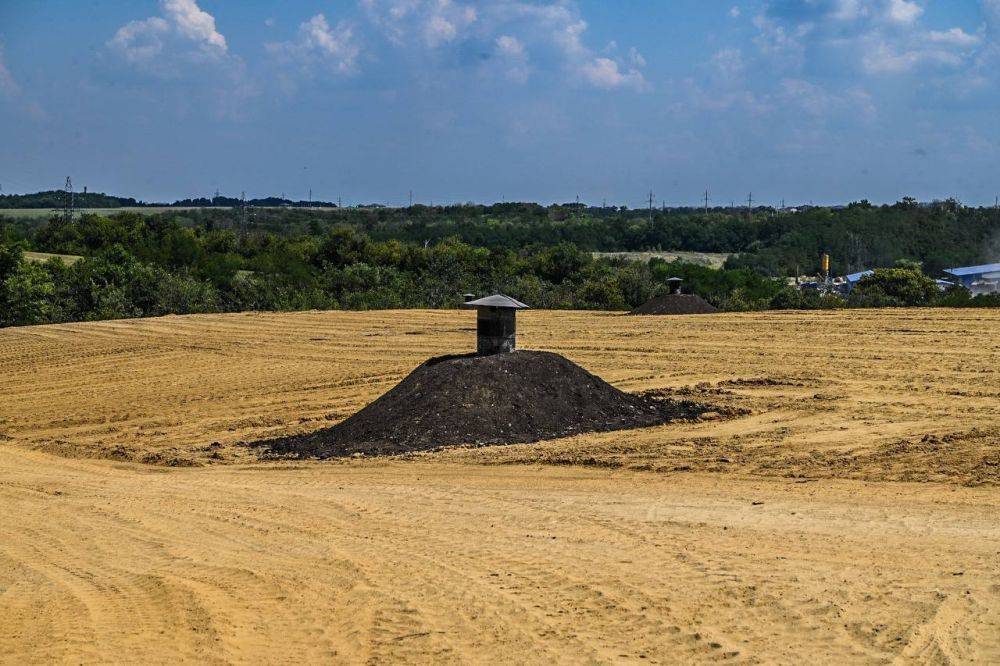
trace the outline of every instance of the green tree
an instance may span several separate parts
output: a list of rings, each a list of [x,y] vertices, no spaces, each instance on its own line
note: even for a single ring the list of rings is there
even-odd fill
[[[923,274],[918,268],[907,267],[905,268],[876,269],[873,273],[862,278],[851,292],[847,303],[853,307],[885,307],[924,306],[929,305],[938,297],[939,291],[935,282]]]
[[[55,293],[55,285],[49,272],[40,264],[29,262],[22,262],[0,283],[0,325],[7,326],[32,325],[49,322],[54,308],[53,297]]]

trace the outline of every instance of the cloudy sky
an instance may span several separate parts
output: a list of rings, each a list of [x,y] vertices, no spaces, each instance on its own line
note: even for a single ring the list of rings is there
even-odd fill
[[[213,193],[307,197],[402,204],[411,189],[417,202],[521,200],[640,204],[650,189],[669,205],[694,204],[707,186],[714,202],[745,200],[749,191],[761,203],[798,202],[894,201],[905,195],[992,204],[1000,188],[1000,0],[666,0],[662,1],[532,0],[90,0],[0,1],[0,185],[4,193],[61,187],[67,174],[81,187],[157,200]]]

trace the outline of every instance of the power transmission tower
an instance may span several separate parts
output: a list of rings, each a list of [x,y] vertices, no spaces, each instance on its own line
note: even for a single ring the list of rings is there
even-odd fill
[[[704,211],[706,215],[708,214],[709,204],[709,192],[707,188],[704,193]]]
[[[752,223],[753,219],[752,214],[753,216],[753,211],[752,204],[753,206],[752,192],[748,194],[747,206],[748,214],[748,221]]]
[[[413,193],[411,189],[409,192],[409,207],[412,208],[413,204]]]
[[[337,199],[338,204],[338,208],[342,208],[342,201],[341,196],[338,196],[338,201]]]
[[[311,206],[313,193],[312,192],[312,188],[309,188],[308,199]]]
[[[245,191],[241,193],[240,218],[240,222],[239,235],[241,244],[245,242],[247,219],[247,211],[246,196]]]
[[[75,210],[75,197],[71,177],[67,176],[65,186],[65,207],[64,216],[67,222],[72,222]]]
[[[648,200],[649,207],[648,210],[649,224],[652,225],[653,217],[653,211],[654,193],[650,189]]]

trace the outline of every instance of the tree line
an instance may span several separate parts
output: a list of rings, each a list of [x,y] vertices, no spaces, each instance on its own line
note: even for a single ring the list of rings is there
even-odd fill
[[[185,225],[178,219],[127,212],[108,216],[87,214],[72,222],[57,217],[24,236],[21,228],[0,227],[0,325],[16,325],[190,313],[259,310],[427,308],[458,307],[464,293],[507,293],[538,308],[627,310],[666,290],[666,279],[681,276],[701,295],[721,306],[735,308],[764,307],[781,286],[747,269],[719,271],[697,265],[598,259],[569,242],[515,249],[476,247],[453,237],[427,243],[375,239],[348,226],[335,226],[321,234],[277,234],[258,230],[245,236],[209,225]],[[57,258],[42,263],[25,259],[25,249],[84,257],[70,266]]]
[[[969,208],[951,200],[922,204],[908,197],[892,205],[875,206],[863,201],[837,208],[811,207],[796,210],[716,208],[707,210],[688,208],[637,210],[621,206],[589,207],[582,204],[541,205],[530,203],[470,204],[443,206],[311,208],[306,203],[272,198],[249,201],[254,207],[248,218],[252,229],[281,236],[320,235],[335,227],[349,227],[377,241],[397,240],[406,243],[432,244],[451,238],[478,247],[519,251],[533,246],[571,243],[585,251],[694,251],[732,254],[727,268],[749,268],[765,276],[778,277],[816,273],[821,254],[830,254],[833,273],[844,274],[880,267],[890,267],[900,260],[919,261],[930,275],[947,267],[991,262],[1000,259],[1000,212],[995,208]],[[173,211],[162,214],[186,226],[234,229],[241,214],[239,199],[224,198],[183,200],[173,204],[195,206],[193,210]],[[54,207],[60,206],[64,192],[0,196],[0,209],[33,197]],[[106,195],[82,195],[89,204],[107,206]],[[117,205],[134,205],[136,200],[117,198]],[[233,206],[235,211],[206,206]]]
[[[252,310],[431,308],[458,306],[462,293],[507,293],[536,307],[621,310],[634,307],[665,290],[668,277],[682,277],[688,290],[727,310],[940,304],[989,306],[991,299],[972,299],[959,291],[942,296],[920,267],[933,276],[943,266],[987,260],[991,240],[999,237],[996,211],[964,208],[951,202],[929,207],[906,201],[894,206],[853,205],[841,210],[815,209],[793,214],[759,211],[752,223],[731,212],[659,212],[651,221],[623,208],[591,209],[573,204],[551,208],[530,204],[332,211],[279,210],[238,225],[231,210],[198,210],[149,215],[127,212],[110,215],[83,214],[71,221],[57,215],[46,221],[0,218],[0,326],[186,313]],[[784,275],[814,268],[822,251],[833,253],[835,273],[910,262],[864,282],[846,299],[787,288]],[[650,250],[657,238],[664,249],[737,252],[721,270],[677,262],[594,259],[590,250]],[[25,250],[83,256],[77,263],[28,261]]]

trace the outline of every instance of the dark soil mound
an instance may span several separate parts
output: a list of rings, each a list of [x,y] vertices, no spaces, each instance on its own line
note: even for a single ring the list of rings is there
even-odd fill
[[[680,418],[694,418],[709,408],[695,403],[661,399],[624,393],[558,354],[534,351],[518,351],[488,356],[456,356],[435,358],[424,363],[388,392],[340,424],[310,434],[262,441],[250,444],[268,449],[271,455],[324,458],[357,454],[390,455],[435,449],[448,445],[483,445],[525,443],[590,431],[604,431],[652,426]]]
[[[636,315],[684,314],[709,314],[718,312],[718,309],[713,306],[699,296],[690,294],[668,294],[652,298],[629,313]]]

